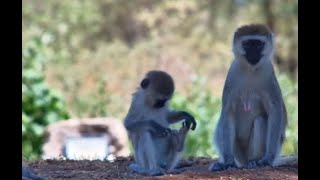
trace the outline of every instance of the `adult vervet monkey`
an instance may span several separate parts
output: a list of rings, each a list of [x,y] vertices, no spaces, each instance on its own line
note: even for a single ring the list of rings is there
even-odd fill
[[[242,167],[251,168],[270,165],[284,164],[277,159],[280,153],[285,137],[285,130],[287,123],[287,114],[280,87],[275,74],[271,59],[273,55],[275,42],[273,34],[266,26],[257,24],[252,25],[246,25],[238,28],[234,34],[233,45],[234,60],[232,63],[227,75],[223,91],[222,100],[222,108],[220,118],[217,125],[214,136],[214,143],[220,155],[220,161],[210,165],[209,170],[216,171],[227,169],[231,167]]]
[[[183,147],[186,135],[190,127],[193,131],[196,127],[196,123],[193,117],[188,113],[184,111],[173,111],[168,108],[170,100],[174,91],[174,82],[171,76],[165,72],[161,71],[149,71],[140,83],[140,87],[138,89],[133,95],[131,106],[124,122],[126,128],[128,132],[129,138],[133,145],[134,149],[134,155],[135,163],[129,165],[130,169],[136,172],[151,175],[161,175],[166,172],[171,173],[178,171],[173,168],[175,168],[179,160]],[[182,120],[185,120],[181,129],[179,130],[172,130],[168,127],[171,123],[175,123]]]

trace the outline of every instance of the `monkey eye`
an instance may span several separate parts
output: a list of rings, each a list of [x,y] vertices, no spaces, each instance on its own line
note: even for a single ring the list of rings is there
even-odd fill
[[[265,43],[260,41],[260,43],[257,43],[256,47],[259,49],[262,49],[263,48]]]
[[[248,48],[249,46],[249,45],[248,41],[246,41],[242,42],[243,49],[244,48]]]
[[[242,43],[243,48],[246,49],[253,47],[254,47],[260,50],[263,48],[265,43],[259,40],[256,40],[250,39],[248,40],[247,40],[243,42]]]

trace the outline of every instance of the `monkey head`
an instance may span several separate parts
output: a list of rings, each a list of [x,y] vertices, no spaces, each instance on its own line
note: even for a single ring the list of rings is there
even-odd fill
[[[144,91],[145,103],[148,106],[155,109],[159,109],[165,106],[166,102],[170,100],[173,94],[174,90],[174,82],[172,78],[168,73],[161,71],[157,71],[153,70],[148,72],[145,77],[141,82],[140,85],[142,90]]]
[[[233,43],[233,50],[235,57],[245,61],[252,66],[258,66],[262,62],[270,59],[273,54],[274,40],[274,36],[270,29],[264,25],[258,24],[254,24],[250,25],[246,25],[238,28],[234,34]]]

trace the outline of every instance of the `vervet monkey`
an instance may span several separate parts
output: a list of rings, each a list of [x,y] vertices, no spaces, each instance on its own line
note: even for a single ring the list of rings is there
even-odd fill
[[[132,143],[134,150],[134,155],[135,163],[129,164],[129,169],[130,169],[136,172],[154,176],[164,174],[165,172],[169,173],[178,172],[174,169],[178,162],[182,151],[185,138],[190,127],[194,131],[196,127],[196,122],[190,114],[184,111],[173,111],[168,108],[170,100],[174,92],[174,82],[171,76],[165,72],[153,70],[148,72],[144,78],[140,83],[140,86],[137,91],[133,94],[131,106],[125,119],[124,124],[128,132],[129,139]],[[171,130],[169,127],[170,124],[181,121],[184,120],[181,130]]]
[[[251,168],[271,165],[284,164],[276,161],[279,155],[285,138],[285,129],[287,125],[287,114],[280,87],[275,74],[271,59],[273,55],[275,42],[273,33],[266,26],[257,24],[247,25],[238,28],[234,34],[233,43],[233,51],[235,59],[232,63],[227,75],[223,91],[222,100],[222,108],[220,117],[214,135],[214,143],[220,155],[220,161],[210,165],[209,170],[216,171],[227,169],[233,167],[240,167]]]

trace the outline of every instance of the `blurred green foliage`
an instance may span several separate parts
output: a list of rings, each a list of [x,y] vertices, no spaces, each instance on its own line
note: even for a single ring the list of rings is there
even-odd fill
[[[298,153],[298,82],[293,80],[289,78],[287,74],[281,73],[280,75],[278,72],[278,79],[282,92],[284,98],[287,111],[288,119],[288,124],[286,132],[286,139],[284,144],[282,153],[287,154],[293,154],[297,155]]]
[[[199,123],[197,130],[191,132],[188,136],[185,155],[204,156],[216,156],[212,143],[213,131],[220,114],[221,94],[225,77],[233,57],[231,45],[232,33],[238,26],[249,23],[264,23],[270,25],[276,34],[276,52],[275,65],[279,68],[278,73],[280,85],[284,94],[289,116],[289,124],[287,132],[287,140],[284,146],[283,153],[288,154],[297,153],[298,134],[297,125],[298,118],[297,113],[298,106],[297,95],[297,73],[293,76],[289,74],[297,62],[298,42],[297,0],[285,0],[281,1],[269,0],[232,0],[218,1],[214,0],[198,1],[193,0],[185,1],[139,0],[134,1],[116,0],[98,0],[94,1],[84,0],[65,1],[47,0],[24,0],[22,9],[23,19],[22,25],[23,35],[22,44],[24,52],[31,47],[38,57],[45,56],[46,61],[41,61],[40,65],[34,65],[29,69],[36,69],[42,67],[40,75],[44,85],[43,76],[48,84],[62,93],[66,103],[66,107],[71,117],[87,117],[112,116],[120,119],[124,118],[128,109],[132,94],[145,72],[151,69],[164,69],[174,76],[177,88],[172,104],[173,108],[187,110],[194,114]],[[40,143],[37,143],[23,151],[40,153]],[[24,144],[30,144],[35,141],[32,135],[24,138]],[[52,110],[43,109],[43,118]],[[23,128],[29,126],[33,123],[25,123]],[[39,113],[30,113],[29,116],[35,116]],[[23,99],[28,96],[23,91]],[[51,94],[56,94],[50,89]],[[28,68],[24,66],[23,71]],[[24,155],[29,157],[28,153]]]
[[[212,96],[212,92],[208,88],[204,87],[206,82],[204,78],[195,78],[192,87],[189,92],[187,96],[176,93],[172,100],[171,105],[173,109],[189,111],[193,115],[197,122],[197,127],[195,131],[190,131],[186,140],[186,146],[184,154],[186,156],[194,156],[217,157],[217,152],[212,148],[213,136],[213,131],[220,115],[221,103],[221,98],[219,97]],[[176,125],[172,127],[178,127]]]
[[[61,94],[57,91],[49,88],[45,81],[44,75],[43,74],[45,57],[43,52],[43,45],[40,39],[35,39],[27,44],[23,50],[22,55],[22,63],[23,67],[22,78],[22,148],[23,158],[32,159],[39,158],[41,151],[42,139],[44,130],[48,124],[68,118],[68,114],[63,100]]]

